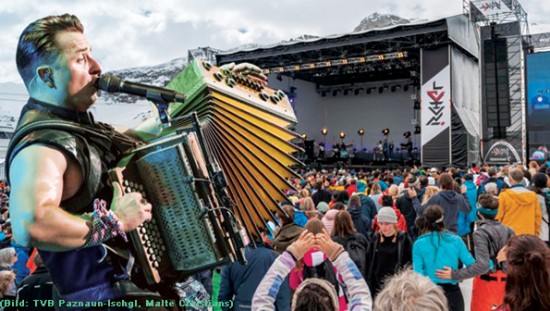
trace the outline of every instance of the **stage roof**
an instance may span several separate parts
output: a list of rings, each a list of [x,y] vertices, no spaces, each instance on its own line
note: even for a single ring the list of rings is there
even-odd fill
[[[477,60],[479,45],[474,27],[465,15],[457,15],[441,19],[412,23],[343,34],[339,34],[291,41],[249,49],[244,48],[216,54],[218,65],[233,62],[250,62],[266,70],[266,73],[275,73],[313,82],[319,85],[333,85],[363,82],[403,79],[418,80],[420,71],[420,50],[439,47],[443,45],[452,44],[464,53]]]

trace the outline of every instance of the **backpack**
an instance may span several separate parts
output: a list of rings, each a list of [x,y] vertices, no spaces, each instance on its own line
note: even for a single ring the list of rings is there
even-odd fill
[[[545,191],[541,192],[541,195],[544,197],[547,214],[549,218],[548,220],[545,220],[543,216],[542,221],[546,223],[550,228],[550,222],[549,224],[550,218],[550,190],[546,189]],[[550,229],[549,231],[549,241],[550,239]]]
[[[320,264],[316,266],[310,266],[304,265],[303,270],[303,279],[312,278],[317,278],[326,280],[330,282],[338,293],[339,283],[333,265],[328,258]]]
[[[345,245],[345,249],[348,253],[351,259],[356,265],[360,272],[364,275],[366,270],[366,266],[367,250],[366,246],[360,243],[354,234],[346,238]]]

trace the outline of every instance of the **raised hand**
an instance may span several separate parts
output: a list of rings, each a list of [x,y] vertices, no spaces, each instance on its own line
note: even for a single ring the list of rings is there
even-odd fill
[[[311,233],[306,230],[304,230],[296,241],[291,244],[286,250],[293,255],[296,260],[302,259],[306,252],[310,250],[311,248],[315,246],[315,236]]]
[[[133,230],[146,221],[150,221],[152,217],[152,205],[145,200],[140,193],[135,192],[124,194],[123,190],[119,183],[113,181],[113,199],[110,210],[117,216],[118,220],[122,223],[124,232],[128,232]]]

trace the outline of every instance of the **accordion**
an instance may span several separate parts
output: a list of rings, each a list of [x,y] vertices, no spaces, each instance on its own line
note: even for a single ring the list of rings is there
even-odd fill
[[[171,127],[165,129],[166,134],[190,127],[189,118],[184,117],[194,112],[197,114],[208,153],[221,167],[228,184],[228,193],[233,202],[231,208],[249,234],[253,233],[257,237],[261,236],[262,231],[267,231],[266,222],[276,221],[275,212],[281,211],[280,204],[284,202],[292,204],[286,195],[286,191],[294,188],[290,180],[294,178],[302,179],[291,167],[304,165],[294,156],[304,151],[295,144],[302,141],[299,135],[292,130],[297,121],[293,108],[285,92],[266,87],[249,77],[236,72],[228,72],[201,60],[191,61],[166,87],[186,95],[186,103],[172,103],[168,110],[171,120]]]
[[[207,172],[205,160],[195,132],[167,136],[134,150],[119,162],[118,167],[111,171],[111,178],[120,183],[125,193],[138,192],[153,205],[153,218],[128,234],[129,239],[132,245],[131,250],[138,262],[146,282],[151,286],[166,280],[180,280],[198,271],[227,263],[242,258],[243,244],[239,230],[239,225],[234,215],[226,209],[221,208]]]

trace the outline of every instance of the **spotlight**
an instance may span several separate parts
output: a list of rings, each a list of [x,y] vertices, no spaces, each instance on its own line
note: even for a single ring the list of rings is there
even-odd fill
[[[337,96],[340,91],[339,89],[336,89],[332,91],[332,95],[335,96]]]
[[[307,134],[306,133],[302,133],[301,136],[302,140],[306,140],[307,138]]]
[[[363,136],[365,132],[363,128],[362,128],[358,130],[358,134],[361,136]]]
[[[389,136],[390,130],[389,128],[388,128],[386,128],[382,130],[383,135],[387,136],[388,134]]]
[[[356,96],[362,93],[364,89],[362,88],[357,88],[359,89],[355,89],[354,92],[354,93]]]
[[[370,87],[366,89],[366,94],[371,94],[371,93],[373,89],[374,88],[370,88]]]
[[[341,131],[343,132],[340,132],[339,137],[342,139],[344,139],[346,135],[345,132]]]
[[[324,137],[325,136],[329,133],[328,132],[327,128],[323,128],[321,131],[321,133]]]
[[[420,134],[421,132],[421,127],[417,125],[416,127],[415,125],[415,129],[414,134]]]
[[[421,106],[420,101],[416,100],[414,102],[414,110],[420,110],[421,108]]]
[[[345,96],[349,95],[352,91],[352,89],[345,89],[343,93]]]

